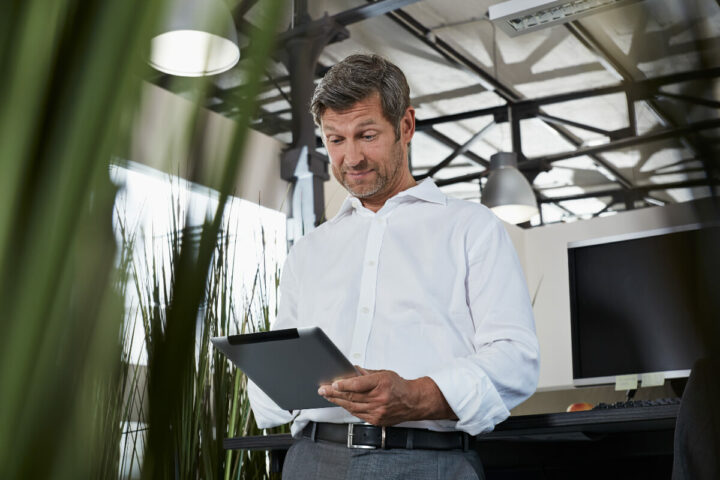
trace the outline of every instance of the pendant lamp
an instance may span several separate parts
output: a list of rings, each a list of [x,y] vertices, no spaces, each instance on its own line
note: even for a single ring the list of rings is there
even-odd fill
[[[171,0],[165,22],[151,41],[150,65],[158,70],[171,75],[193,77],[212,75],[226,71],[236,65],[240,57],[236,28],[230,11],[223,0]]]
[[[517,153],[507,152],[499,152],[491,156],[489,177],[482,190],[482,204],[488,207],[502,220],[508,223],[517,224],[525,222],[538,213],[538,209],[535,196],[530,184],[524,175],[518,170]]]

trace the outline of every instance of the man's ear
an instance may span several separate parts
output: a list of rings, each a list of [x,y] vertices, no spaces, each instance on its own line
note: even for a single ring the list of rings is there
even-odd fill
[[[411,106],[407,108],[407,109],[401,121],[400,130],[401,139],[405,145],[410,143],[415,131],[415,109]]]

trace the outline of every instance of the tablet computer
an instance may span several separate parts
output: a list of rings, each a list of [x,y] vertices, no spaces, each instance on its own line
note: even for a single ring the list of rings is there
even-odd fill
[[[360,375],[353,365],[319,327],[305,327],[222,337],[211,337],[212,344],[221,351],[275,402],[282,408],[288,410],[296,410],[314,408],[337,407],[317,393],[319,386],[339,378]]]

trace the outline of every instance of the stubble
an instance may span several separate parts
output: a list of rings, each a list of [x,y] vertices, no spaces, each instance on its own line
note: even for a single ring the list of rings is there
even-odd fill
[[[361,182],[357,184],[352,184],[347,180],[346,173],[350,171],[360,171],[367,170],[369,163],[366,159],[353,169],[343,169],[341,173],[333,165],[333,172],[336,178],[341,182],[348,192],[357,198],[362,199],[370,198],[388,189],[400,171],[403,160],[403,153],[399,140],[393,144],[389,162],[386,169],[379,165],[372,166],[375,178],[371,183],[367,183]]]

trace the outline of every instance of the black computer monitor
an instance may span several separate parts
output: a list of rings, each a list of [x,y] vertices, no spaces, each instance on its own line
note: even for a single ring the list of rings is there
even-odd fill
[[[720,224],[686,226],[568,244],[573,368],[573,381],[576,386],[614,383],[617,375],[663,372],[666,379],[687,376],[695,360],[706,354],[702,334],[708,326],[720,320]]]

